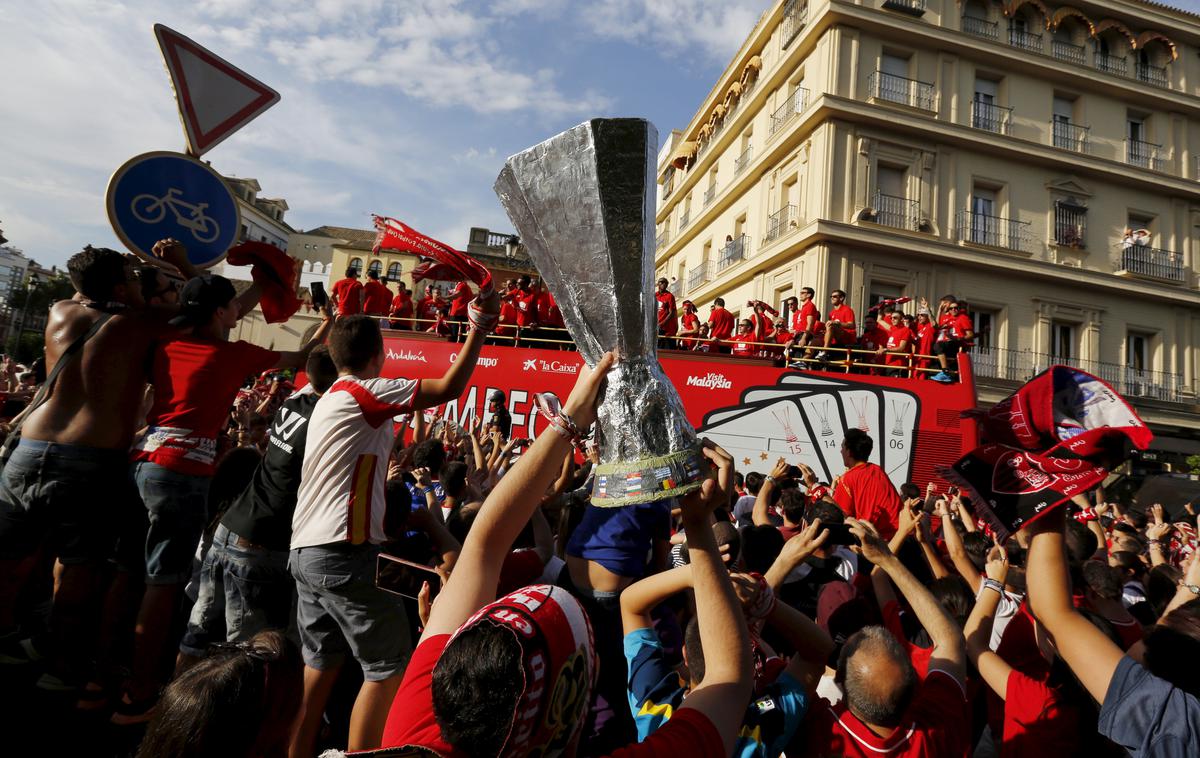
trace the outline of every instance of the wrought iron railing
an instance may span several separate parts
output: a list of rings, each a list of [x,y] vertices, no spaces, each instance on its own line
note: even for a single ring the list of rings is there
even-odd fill
[[[1103,72],[1120,76],[1126,76],[1128,69],[1128,60],[1124,57],[1097,51],[1094,56],[1095,68]]]
[[[1012,108],[984,102],[975,99],[972,103],[972,127],[1006,135],[1010,133],[1012,112]]]
[[[1168,82],[1166,68],[1138,62],[1135,65],[1135,77],[1138,81],[1162,88],[1168,88]]]
[[[745,170],[750,163],[753,157],[753,145],[747,145],[746,149],[734,160],[734,175],[738,176]]]
[[[683,283],[681,279],[677,279],[668,285],[668,291],[672,293],[677,299],[683,297]]]
[[[790,204],[782,207],[769,217],[764,243],[772,242],[792,230],[799,227],[798,208],[794,205]]]
[[[715,183],[714,183],[703,193],[703,202],[706,207],[712,202],[716,195],[717,187]]]
[[[896,228],[912,230],[918,229],[920,220],[920,202],[902,197],[889,195],[876,191],[873,204],[875,214],[872,220],[879,224]]]
[[[780,26],[781,30],[782,46],[785,50],[805,26],[807,22],[808,9],[806,0],[788,0],[784,10],[784,16]]]
[[[1186,276],[1182,256],[1179,252],[1155,248],[1144,245],[1120,243],[1118,247],[1120,254],[1119,271],[1179,283],[1186,283]]]
[[[1106,381],[1124,396],[1136,399],[1151,399],[1169,402],[1192,402],[1193,393],[1179,373],[1136,369],[1122,364],[1057,356],[1033,351],[990,347],[972,349],[970,355],[972,373],[976,379],[995,379],[1016,382],[1025,382],[1050,366],[1058,364],[1067,365],[1086,371]]]
[[[1166,170],[1167,161],[1161,145],[1134,139],[1126,139],[1126,160],[1128,164],[1161,172]]]
[[[869,91],[872,98],[930,111],[936,110],[936,93],[934,85],[881,71],[875,71],[870,75],[868,83]]]
[[[998,24],[987,20],[965,15],[962,19],[962,30],[967,33],[972,35],[994,40],[998,39]]]
[[[678,229],[682,230],[690,221],[690,208],[686,208],[682,210],[679,218]]]
[[[789,121],[805,110],[808,100],[809,90],[800,86],[786,100],[771,116],[770,134],[773,135],[783,128]]]
[[[723,247],[718,251],[717,270],[721,271],[749,257],[750,240],[748,235],[743,234],[734,239],[727,241]]]
[[[959,241],[1008,249],[1031,254],[1035,251],[1035,240],[1030,230],[1031,223],[963,210],[959,212],[957,222],[957,233]]]
[[[926,11],[926,0],[883,0],[882,7],[893,10],[916,16],[922,16]]]
[[[1053,57],[1057,59],[1076,64],[1082,66],[1086,65],[1086,47],[1077,45],[1058,39],[1053,39],[1051,47]]]
[[[1086,245],[1086,209],[1081,206],[1060,202],[1056,202],[1054,211],[1053,243],[1060,246],[1083,249]]]
[[[663,248],[670,240],[670,233],[669,228],[664,228],[658,233],[656,240],[656,248]]]
[[[1009,33],[1009,45],[1028,51],[1041,53],[1043,49],[1043,36],[1037,33],[1033,33],[1015,28],[1010,28]]]
[[[711,271],[712,267],[710,261],[706,261],[694,268],[689,272],[687,282],[687,290],[691,292],[712,279]]]
[[[1089,152],[1089,145],[1090,127],[1082,126],[1066,121],[1055,120],[1051,121],[1052,141],[1053,147],[1084,153]]]

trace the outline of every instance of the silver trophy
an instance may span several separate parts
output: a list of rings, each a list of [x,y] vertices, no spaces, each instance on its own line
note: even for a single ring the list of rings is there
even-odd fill
[[[508,159],[495,184],[496,193],[561,309],[566,326],[586,363],[593,367],[607,350],[616,352],[620,363],[609,373],[607,388],[598,409],[601,462],[596,471],[592,502],[599,506],[628,505],[678,496],[698,488],[708,469],[693,427],[688,421],[677,392],[664,373],[656,357],[656,306],[652,292],[656,128],[642,119],[596,119],[581,124]]]

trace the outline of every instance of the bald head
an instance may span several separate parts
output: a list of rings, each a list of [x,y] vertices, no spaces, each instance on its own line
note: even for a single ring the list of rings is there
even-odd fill
[[[848,707],[854,715],[867,724],[883,727],[896,727],[910,703],[918,682],[917,675],[905,650],[892,634],[881,626],[868,626],[851,636],[843,647],[838,661],[837,680],[842,686]]]

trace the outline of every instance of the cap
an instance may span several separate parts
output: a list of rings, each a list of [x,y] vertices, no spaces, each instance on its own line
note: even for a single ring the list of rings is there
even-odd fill
[[[931,311],[927,308],[923,307],[918,309],[917,315],[931,316]]]
[[[694,303],[690,300],[685,300],[680,304],[683,306],[690,306],[695,307]]]
[[[181,290],[179,298],[181,309],[180,314],[169,322],[174,326],[196,326],[206,323],[218,308],[227,306],[237,295],[237,291],[229,280],[219,275],[207,274],[189,280]]]

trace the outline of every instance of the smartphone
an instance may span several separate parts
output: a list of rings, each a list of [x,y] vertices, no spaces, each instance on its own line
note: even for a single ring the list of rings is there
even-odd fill
[[[310,290],[313,307],[318,310],[324,308],[328,302],[328,295],[325,289],[324,282],[316,281],[310,284]]]
[[[860,545],[859,538],[852,533],[848,525],[844,524],[831,524],[827,526],[822,525],[822,529],[828,529],[829,535],[825,543],[829,545]]]
[[[377,560],[376,586],[383,590],[416,600],[424,582],[428,582],[430,586],[430,602],[436,597],[441,588],[441,577],[433,568],[384,553],[380,553]]]

